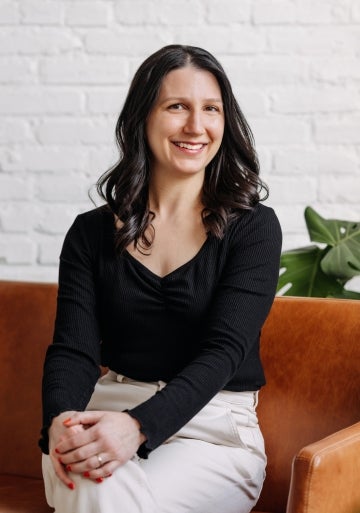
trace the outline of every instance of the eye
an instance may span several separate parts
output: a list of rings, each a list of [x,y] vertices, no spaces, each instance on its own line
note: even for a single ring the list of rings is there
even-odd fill
[[[207,105],[206,107],[205,105],[205,110],[211,112],[220,112],[220,108],[218,106],[212,105]]]
[[[175,103],[177,104],[173,104],[168,107],[169,109],[174,110],[181,110],[185,109],[185,106],[184,105],[180,103]]]

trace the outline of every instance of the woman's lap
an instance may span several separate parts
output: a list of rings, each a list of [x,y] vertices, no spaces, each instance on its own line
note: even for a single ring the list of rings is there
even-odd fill
[[[45,485],[49,503],[56,507],[56,513],[116,513],[120,510],[129,513],[220,513],[248,513],[256,501],[262,487],[266,459],[264,453],[262,437],[258,427],[255,410],[256,404],[256,393],[220,392],[208,405],[174,436],[151,453],[147,460],[134,458],[99,484],[74,474],[76,489],[71,491],[54,476],[49,458],[45,456],[43,464]],[[122,389],[128,403],[132,385],[136,388],[137,399],[144,400],[144,393],[139,382],[130,383],[124,388],[112,379],[113,385],[105,378],[105,388],[101,385],[96,389],[90,405],[98,407],[97,400],[104,400],[104,393],[113,398],[117,397],[115,409],[124,409],[119,398]],[[107,399],[107,407],[111,406],[111,400]],[[150,395],[156,392],[155,385]]]

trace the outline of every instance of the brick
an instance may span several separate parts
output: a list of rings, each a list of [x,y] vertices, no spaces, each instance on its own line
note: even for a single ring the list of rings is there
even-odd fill
[[[278,90],[272,94],[272,110],[277,113],[296,114],[302,113],[333,112],[351,112],[355,109],[360,107],[360,95],[358,89],[348,89],[345,96],[343,87],[302,87],[293,88],[287,87],[287,90]]]
[[[69,174],[61,176],[55,175],[43,175],[40,181],[39,179],[35,185],[35,198],[44,202],[58,202],[71,203],[76,202],[76,203],[88,201],[87,192],[91,184],[88,181],[85,177],[78,174]]]
[[[253,20],[255,24],[285,24],[294,23],[296,16],[296,5],[291,1],[284,1],[280,0],[276,1],[260,0],[255,1],[257,2],[253,2]]]
[[[144,51],[144,39],[146,39],[147,54],[157,50],[166,44],[167,40],[162,31],[157,31],[145,29],[142,30],[136,29],[130,31],[107,29],[93,29],[86,34],[85,39],[85,49],[90,53],[119,54],[129,56],[135,56]]]
[[[294,27],[284,27],[268,28],[269,51],[277,53],[305,55],[322,55],[327,56],[340,55],[344,55],[358,51],[360,47],[360,28],[337,26],[335,29],[331,26],[302,27],[298,25]]]
[[[33,83],[37,81],[37,75],[35,62],[25,58],[11,57],[0,57],[0,84],[16,84]]]
[[[29,126],[24,121],[16,120],[3,120],[0,124],[0,144],[17,143],[23,143],[26,141],[33,141],[34,139]]]
[[[11,1],[2,1],[0,5],[0,25],[14,25],[18,23],[20,19],[18,5]]]
[[[107,26],[110,16],[110,6],[102,2],[93,1],[91,2],[85,2],[68,4],[66,7],[65,16],[65,23],[70,26]]]
[[[313,244],[309,239],[305,228],[304,233],[298,233],[286,232],[284,233],[282,250],[285,251],[304,247],[309,246]]]
[[[43,203],[39,206],[34,224],[36,231],[45,235],[64,235],[70,227],[79,211],[78,206],[63,204],[53,204],[51,205]],[[51,237],[49,237],[50,241]]]
[[[360,80],[360,56],[354,56],[349,56],[326,58],[312,58],[310,65],[310,75],[317,81],[323,81],[333,83],[339,83],[344,84],[344,81]]]
[[[28,200],[31,196],[31,188],[29,180],[24,177],[17,177],[0,173],[0,200]]]
[[[10,202],[0,203],[0,226],[3,232],[12,232],[25,233],[32,230],[38,207],[31,202],[25,201],[20,202],[16,201],[12,201]]]
[[[112,114],[118,115],[120,112],[124,102],[127,94],[128,88],[119,86],[114,90],[105,89],[97,91],[89,91],[87,94],[87,109],[89,113],[96,114]]]
[[[356,23],[360,22],[360,6],[359,2],[353,2],[351,13],[351,20]]]
[[[39,87],[35,90],[18,88],[14,92],[5,87],[1,92],[0,99],[0,114],[10,114],[23,116],[29,114],[78,114],[84,111],[84,102],[85,98],[80,91],[50,91]]]
[[[311,205],[317,198],[317,178],[305,175],[296,175],[292,176],[288,176],[285,180],[283,177],[272,176],[269,185],[271,188],[271,198],[273,203],[277,205]]]
[[[36,245],[34,241],[23,235],[2,234],[0,238],[0,261],[10,264],[30,264],[35,262],[36,256]]]
[[[58,278],[58,266],[39,266],[35,263],[31,265],[11,265],[2,264],[0,258],[0,278],[4,280],[9,280],[32,281],[41,282],[56,283]]]
[[[137,1],[131,0],[123,0],[120,2],[116,2],[114,6],[114,14],[117,22],[123,25],[137,25],[135,26],[150,24],[155,24],[159,22],[157,5],[154,1],[150,2],[147,0]]]
[[[260,91],[241,89],[241,83],[237,88],[237,82],[233,80],[232,85],[234,94],[245,117],[250,116],[261,116],[266,114],[267,110],[267,101],[265,93]]]
[[[354,149],[347,147],[341,147],[337,148],[331,147],[321,147],[317,146],[312,149],[301,147],[289,147],[276,151],[274,155],[274,167],[275,173],[284,175],[297,173],[302,174],[320,174],[336,173],[342,170],[354,174],[358,173],[359,166],[357,153]]]
[[[353,203],[335,202],[332,197],[328,203],[322,201],[319,205],[319,212],[321,216],[327,219],[334,219],[345,220],[349,221],[360,222],[360,201],[357,205]],[[315,208],[316,212],[318,210]]]
[[[202,16],[201,2],[197,0],[182,0],[180,9],[178,0],[160,0],[159,5],[158,14],[159,22],[167,26],[180,25],[192,26],[193,25],[198,25],[201,20]]]
[[[288,119],[283,117],[273,117],[265,119],[250,117],[249,122],[254,134],[256,144],[283,144],[308,142],[310,138],[310,125],[304,121],[300,121],[292,119]]]
[[[20,4],[21,20],[22,24],[47,25],[58,25],[62,23],[63,17],[63,6],[61,2],[48,1],[44,0],[39,1],[31,0],[21,0]]]
[[[218,0],[208,0],[205,2],[206,12],[205,20],[210,24],[228,24],[229,22],[234,23],[243,23],[250,22],[252,2],[248,0],[243,0],[240,2],[237,0],[222,0],[220,6]]]
[[[110,143],[114,138],[115,127],[109,121],[95,121],[80,119],[70,120],[66,118],[61,120],[48,120],[41,123],[36,132],[40,142],[46,144],[76,145],[77,144],[95,144]]]
[[[48,237],[42,237],[39,243],[39,256],[38,258],[41,265],[59,265],[59,257],[64,237],[54,236],[50,236]]]
[[[235,81],[243,87],[251,87],[264,88],[271,85],[297,84],[307,79],[308,75],[308,60],[298,57],[299,58],[284,56],[271,56],[262,54],[251,58],[245,57],[222,57],[221,60],[225,70],[233,82]]]
[[[18,147],[12,147],[8,146],[4,147],[0,146],[0,172],[10,173],[18,171],[23,172],[23,162],[19,154]]]
[[[336,175],[322,175],[319,179],[319,201],[324,202],[351,203],[356,205],[360,205],[360,171],[357,176],[347,176],[340,172]],[[360,219],[356,220],[360,222]]]
[[[249,55],[256,54],[266,49],[266,34],[253,27],[245,25],[243,26],[213,26],[210,31],[207,26],[191,27],[183,26],[175,31],[176,40],[184,43],[202,47],[208,50],[216,56],[223,63],[223,55]]]
[[[320,25],[325,24],[340,24],[350,22],[351,18],[351,11],[349,1],[342,2],[318,0],[319,1],[308,0],[298,2],[296,20],[302,24],[309,24],[313,25],[316,24]]]
[[[12,165],[25,170],[36,172],[45,172],[58,173],[63,171],[67,172],[72,170],[81,171],[86,169],[87,156],[86,149],[79,147],[55,146],[57,147],[45,147],[38,145],[40,146],[28,146],[19,148],[17,153],[18,161]],[[42,181],[43,177],[35,180]]]
[[[128,60],[124,57],[94,56],[90,57],[84,55],[73,57],[60,57],[56,59],[43,59],[40,63],[40,75],[45,83],[64,84],[123,84],[128,82]]]
[[[81,39],[72,33],[60,29],[44,27],[39,31],[31,27],[20,27],[22,28],[3,29],[0,34],[0,54],[9,54],[28,55],[39,54],[50,55],[62,52],[81,49],[82,45]]]
[[[360,144],[360,132],[359,128],[360,124],[360,116],[350,116],[346,119],[338,120],[333,119],[325,120],[315,120],[314,124],[315,128],[314,138],[316,143],[333,144]]]
[[[286,205],[277,205],[275,208],[276,213],[283,231],[285,232],[300,233],[307,233],[305,220],[304,217],[304,211],[305,209],[303,205],[284,204]]]
[[[99,177],[117,162],[119,158],[119,153],[117,149],[115,145],[109,146],[102,146],[98,148],[94,149],[90,149],[89,154],[88,173],[92,180],[94,184]],[[98,197],[94,190],[94,199]]]

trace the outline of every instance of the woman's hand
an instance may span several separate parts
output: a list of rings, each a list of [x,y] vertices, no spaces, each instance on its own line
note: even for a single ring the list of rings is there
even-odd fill
[[[105,477],[109,477],[116,468],[126,463],[135,454],[139,447],[146,439],[140,431],[140,426],[138,421],[125,412],[89,411],[85,412],[75,412],[63,422],[66,433],[60,435],[54,449],[61,462],[65,467],[65,471],[77,473],[100,482]]]
[[[71,489],[74,489],[75,485],[68,475],[63,464],[62,463],[60,455],[56,452],[55,447],[63,440],[74,435],[76,432],[83,431],[84,427],[79,425],[74,426],[69,430],[64,423],[64,421],[74,415],[75,411],[67,411],[54,418],[49,429],[49,455],[53,465],[56,474],[61,481]]]

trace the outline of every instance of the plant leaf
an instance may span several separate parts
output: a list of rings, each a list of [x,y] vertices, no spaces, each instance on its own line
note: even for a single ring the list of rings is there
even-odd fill
[[[310,237],[312,241],[323,242],[333,247],[326,253],[321,263],[321,267],[325,274],[335,277],[345,282],[357,275],[360,275],[360,222],[345,221],[332,219],[327,220],[323,218],[310,207],[305,208],[305,218]]]
[[[344,287],[334,277],[325,275],[320,266],[320,262],[328,249],[321,250],[316,245],[282,252],[280,263],[281,273],[279,277],[278,286],[277,290],[280,295],[323,297],[341,295]],[[281,290],[287,288],[285,292]]]

